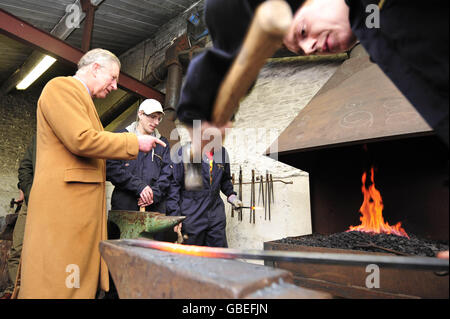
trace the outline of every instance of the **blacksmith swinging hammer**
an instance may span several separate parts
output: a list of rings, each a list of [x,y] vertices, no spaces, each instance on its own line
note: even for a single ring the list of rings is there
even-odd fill
[[[284,37],[287,33],[292,21],[292,12],[287,2],[278,0],[273,0],[264,2],[257,8],[251,24],[239,53],[227,74],[218,91],[212,113],[212,124],[218,127],[221,127],[228,123],[237,109],[241,98],[247,94],[251,86],[255,82],[260,70],[266,62],[266,59],[271,57],[281,46]],[[185,177],[184,182],[186,190],[197,190],[202,188],[201,160],[185,163]],[[199,157],[198,151],[201,153],[201,143],[194,141],[186,147],[189,159],[194,159]]]

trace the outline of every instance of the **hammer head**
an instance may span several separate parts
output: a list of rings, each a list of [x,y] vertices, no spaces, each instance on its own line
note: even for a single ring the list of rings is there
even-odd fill
[[[202,164],[200,163],[184,163],[185,172],[184,179],[184,185],[186,190],[195,191],[201,190],[203,188],[202,171]]]
[[[184,185],[186,190],[193,191],[197,191],[203,189],[202,167],[202,163],[201,156],[194,156],[199,154],[196,154],[192,145],[192,144],[187,144],[183,149],[184,176]]]

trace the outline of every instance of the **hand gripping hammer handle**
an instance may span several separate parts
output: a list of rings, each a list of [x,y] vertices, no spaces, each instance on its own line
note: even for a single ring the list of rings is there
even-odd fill
[[[288,31],[292,21],[292,13],[289,5],[284,0],[271,0],[264,2],[257,8],[251,24],[239,53],[218,90],[211,119],[212,123],[218,127],[224,126],[232,117],[239,105],[239,101],[247,92],[256,79],[260,70],[265,63],[267,58],[271,57],[281,45],[284,37]],[[185,188],[189,190],[202,189],[201,164],[195,163],[190,164],[185,164]],[[195,158],[199,145],[195,146],[191,145],[187,151],[191,158]]]
[[[212,116],[212,123],[219,127],[225,125],[231,118],[238,107],[240,99],[247,94],[249,89],[256,79],[267,58],[269,58],[281,47],[284,36],[287,33],[292,22],[292,12],[287,2],[280,0],[272,0],[263,2],[257,9],[251,24],[239,53],[227,74],[219,89],[214,106]]]

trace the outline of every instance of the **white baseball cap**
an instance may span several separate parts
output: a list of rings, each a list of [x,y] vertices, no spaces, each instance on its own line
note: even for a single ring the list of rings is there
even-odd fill
[[[160,112],[160,113],[164,114],[162,106],[160,102],[154,99],[146,99],[141,103],[139,107],[139,111],[143,110],[145,114],[149,115],[156,112]]]

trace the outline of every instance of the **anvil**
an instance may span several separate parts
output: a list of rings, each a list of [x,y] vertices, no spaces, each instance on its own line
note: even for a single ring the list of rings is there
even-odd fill
[[[146,212],[122,210],[110,210],[108,216],[108,220],[116,225],[120,231],[120,239],[132,239],[140,237],[152,238],[153,234],[163,231],[168,230],[180,223],[187,217],[183,216],[167,216],[161,213],[155,212]]]

